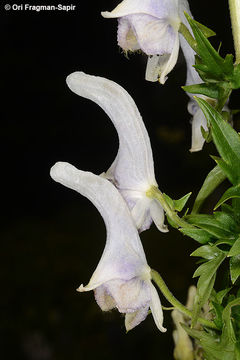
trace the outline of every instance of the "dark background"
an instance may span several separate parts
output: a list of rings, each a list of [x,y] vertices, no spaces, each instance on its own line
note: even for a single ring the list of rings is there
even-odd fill
[[[1,240],[1,280],[0,359],[44,360],[115,359],[129,358],[172,359],[173,344],[171,336],[172,328],[170,313],[166,312],[164,324],[169,329],[165,335],[156,329],[151,315],[140,325],[126,335],[123,318],[118,312],[102,313],[95,301],[92,292],[81,294],[74,290],[82,283],[87,283],[100,258],[105,242],[105,228],[101,217],[92,204],[78,194],[52,181],[49,175],[49,168],[57,161],[67,161],[83,170],[88,170],[98,174],[108,169],[114,158],[118,147],[117,133],[104,113],[97,105],[72,93],[65,84],[65,77],[72,72],[81,70],[87,73],[106,77],[119,83],[133,96],[148,129],[152,144],[157,178],[160,189],[174,198],[178,198],[193,190],[193,199],[207,174],[214,164],[208,155],[216,152],[212,144],[207,145],[202,152],[189,154],[191,129],[186,108],[188,99],[180,87],[185,81],[185,63],[181,53],[177,65],[164,86],[144,81],[146,58],[141,55],[131,55],[128,60],[121,52],[116,43],[117,21],[104,19],[99,15],[102,10],[112,10],[119,2],[111,0],[81,2],[73,0],[76,10],[69,12],[6,11],[2,4],[0,10],[2,62],[1,142],[2,213]],[[193,283],[192,274],[195,268],[195,259],[188,256],[198,245],[174,230],[162,235],[153,225],[150,230],[143,233],[141,237],[150,265],[161,273],[170,288],[181,301],[185,303],[188,286]],[[227,1],[207,1],[191,0],[190,5],[195,18],[217,32],[217,37],[212,41],[217,47],[222,40],[221,53],[233,52]],[[230,103],[230,107],[237,108],[236,93]],[[42,1],[34,4],[50,5],[55,3]],[[168,304],[161,295],[162,303]],[[65,5],[72,2],[62,1]]]

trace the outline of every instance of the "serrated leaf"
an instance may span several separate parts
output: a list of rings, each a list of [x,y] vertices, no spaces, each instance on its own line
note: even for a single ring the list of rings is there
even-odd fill
[[[232,288],[226,288],[228,289],[224,289],[218,292],[218,294],[217,292],[215,296],[219,304],[222,304],[222,302],[224,298],[231,289]]]
[[[226,176],[222,169],[217,165],[210,171],[205,180],[197,196],[193,207],[192,214],[194,214],[198,212],[206,198],[226,179]]]
[[[200,83],[202,84],[198,84],[185,86],[182,87],[184,91],[185,91],[192,94],[199,94],[207,96],[211,98],[218,99],[219,93],[218,86],[217,88],[216,84],[212,84]]]
[[[192,193],[191,192],[187,194],[181,198],[177,200],[173,200],[173,203],[174,209],[180,212],[184,207]]]
[[[228,167],[228,169],[231,173],[231,179],[235,182],[232,184],[236,185],[240,183],[240,139],[238,134],[222,117],[212,106],[202,99],[196,97],[196,100],[202,110],[208,121],[212,127],[212,132],[213,140],[217,148],[217,149],[223,160]],[[220,167],[224,170],[222,166]]]
[[[230,232],[237,234],[240,232],[240,228],[237,225],[234,219],[234,217],[229,214],[226,213],[221,211],[215,211],[213,215],[217,222],[221,224],[224,229],[229,231]]]
[[[232,324],[231,317],[232,307],[240,305],[240,298],[237,298],[232,301],[228,303],[228,304],[223,311],[222,316],[222,317],[224,324],[222,336],[230,342],[234,343],[236,342],[236,338]]]
[[[225,224],[218,221],[217,220],[214,216],[210,215],[200,214],[195,214],[191,215],[188,215],[187,218],[188,222],[203,229],[209,233],[209,234],[218,239],[226,239],[224,238],[231,239],[235,239],[235,234],[232,233]]]
[[[209,242],[211,239],[211,235],[207,232],[206,231],[201,229],[196,229],[183,228],[179,229],[183,234],[188,236],[192,238],[201,244],[205,244]]]
[[[231,257],[230,262],[230,272],[232,283],[234,284],[240,275],[240,255],[236,255],[236,256]]]
[[[239,255],[240,255],[240,235],[233,245],[230,251],[229,252],[228,257]]]
[[[190,256],[201,257],[208,260],[211,260],[217,257],[222,251],[217,248],[216,246],[205,245],[200,247],[190,254]]]
[[[187,334],[196,339],[200,342],[200,344],[204,351],[204,359],[209,360],[237,360],[235,359],[234,350],[234,344],[230,343],[222,342],[219,336],[210,334],[203,330],[203,331],[198,330],[187,327],[185,324],[181,324],[184,329],[187,333]]]
[[[197,45],[196,51],[202,63],[201,65],[199,60],[196,68],[205,73],[209,79],[213,78],[219,81],[230,80],[233,73],[233,62],[231,57],[229,56],[224,59],[220,56],[218,52],[214,49],[204,34],[196,21],[192,19],[189,15],[186,14],[187,19],[192,29]]]
[[[221,205],[225,202],[231,198],[240,198],[240,184],[237,185],[232,187],[231,187],[228,189],[226,191],[222,196],[221,198],[216,205],[214,209],[215,210]]]
[[[225,174],[226,176],[233,185],[236,181],[236,177],[233,171],[232,170],[231,166],[227,164],[224,160],[220,158],[215,156],[211,156],[217,164]]]
[[[195,326],[198,317],[202,307],[208,300],[211,294],[215,281],[216,276],[216,272],[218,268],[224,260],[226,256],[222,251],[215,246],[213,246],[209,251],[213,252],[211,254],[216,255],[212,259],[200,265],[195,272],[193,276],[194,277],[200,276],[197,285],[197,293],[195,299],[194,307],[193,311],[192,326]],[[205,255],[208,256],[210,255]]]

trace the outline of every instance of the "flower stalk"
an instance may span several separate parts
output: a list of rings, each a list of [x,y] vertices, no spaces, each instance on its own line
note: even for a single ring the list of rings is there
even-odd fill
[[[158,200],[165,211],[168,217],[179,227],[184,228],[194,228],[194,226],[188,223],[184,220],[179,217],[174,209],[171,208],[168,203],[165,199],[163,194],[157,187],[153,186],[147,191],[146,195],[150,198]]]
[[[240,62],[240,0],[229,0],[230,17],[231,17],[232,30],[234,42],[235,52],[236,58],[236,62],[234,63],[239,64]]]
[[[162,293],[169,302],[177,309],[182,313],[191,318],[193,317],[193,313],[177,300],[168,288],[166,284],[160,274],[156,271],[152,269],[151,268],[151,273],[152,279],[156,284]],[[199,317],[198,320],[199,323],[209,328],[216,330],[218,330],[217,326],[212,322],[206,319]]]

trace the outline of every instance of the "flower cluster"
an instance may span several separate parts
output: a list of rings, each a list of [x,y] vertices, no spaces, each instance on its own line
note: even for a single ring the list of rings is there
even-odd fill
[[[149,137],[141,117],[133,100],[127,92],[119,85],[105,78],[88,75],[82,72],[75,72],[67,77],[67,84],[73,92],[83,97],[90,99],[99,105],[108,115],[112,121],[118,133],[119,139],[119,150],[113,163],[107,171],[98,176],[91,173],[78,170],[73,166],[67,163],[59,162],[54,165],[51,170],[51,177],[56,181],[68,187],[77,191],[88,198],[98,209],[104,219],[107,230],[107,239],[105,248],[101,259],[88,285],[79,287],[78,291],[85,291],[94,290],[96,300],[101,309],[106,311],[116,307],[121,313],[125,313],[125,326],[128,331],[140,323],[147,315],[150,308],[158,329],[164,332],[162,310],[159,297],[155,288],[151,282],[151,270],[147,263],[143,248],[139,236],[140,232],[150,227],[152,219],[161,232],[166,232],[167,228],[164,224],[164,212],[157,200],[148,198],[147,193],[153,186],[158,187],[155,179],[152,152]]]
[[[167,76],[173,69],[177,61],[180,45],[187,65],[187,70],[186,85],[200,84],[202,81],[197,72],[193,66],[195,62],[195,52],[189,45],[183,36],[179,31],[181,23],[185,25],[191,33],[191,30],[184,13],[191,14],[187,0],[123,0],[112,12],[102,12],[102,16],[106,18],[118,18],[118,45],[126,52],[140,50],[148,56],[145,78],[149,81],[158,81],[163,85],[167,79]],[[203,114],[193,97],[189,93],[190,99],[188,109],[192,117],[192,143],[190,151],[192,152],[201,150],[205,141],[202,135],[201,126],[207,131],[207,123]]]
[[[104,78],[88,75],[82,72],[74,72],[67,77],[67,85],[75,94],[93,101],[101,107],[110,118],[118,134],[119,140],[119,148],[115,159],[107,171],[99,175],[79,170],[67,163],[59,162],[54,165],[51,170],[51,177],[56,181],[78,192],[89,199],[97,208],[103,217],[107,231],[106,245],[99,263],[88,285],[79,287],[79,291],[85,291],[94,290],[96,300],[101,309],[105,311],[115,308],[125,315],[126,330],[130,330],[146,318],[150,308],[156,324],[160,331],[164,332],[162,310],[158,294],[151,281],[151,270],[147,262],[139,236],[139,233],[149,228],[153,221],[161,232],[169,231],[164,223],[164,211],[160,203],[154,198],[148,196],[151,189],[158,187],[155,177],[152,151],[149,137],[141,116],[131,96],[120,86],[114,82]],[[182,22],[188,27],[184,12],[190,12],[187,0],[124,0],[111,12],[101,12],[105,18],[118,18],[118,43],[124,51],[130,51],[141,50],[148,55],[148,62],[146,72],[146,79],[150,81],[158,81],[164,85],[168,74],[176,64],[180,45],[185,56],[187,65],[187,85],[201,82],[199,75],[193,67],[195,54],[179,31]],[[204,141],[201,132],[201,127],[207,130],[206,120],[193,97],[190,94],[189,112],[193,115],[192,126],[193,130],[191,151],[196,151],[202,148]]]

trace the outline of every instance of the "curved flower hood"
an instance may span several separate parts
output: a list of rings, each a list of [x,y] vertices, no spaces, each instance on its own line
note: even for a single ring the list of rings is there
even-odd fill
[[[179,49],[179,36],[178,30],[182,21],[189,29],[189,26],[184,15],[184,11],[191,15],[187,0],[124,0],[111,12],[101,12],[102,16],[106,18],[118,18],[118,45],[125,51],[134,51],[140,49],[149,56],[146,72],[146,80],[151,81],[157,81],[159,77],[160,83],[164,84],[167,78],[167,74],[173,69],[177,61]],[[188,51],[193,52],[188,44]]]
[[[107,172],[101,175],[113,182],[127,202],[138,229],[142,231],[150,227],[152,219],[159,229],[164,232],[167,231],[164,221],[164,212],[161,206],[157,201],[146,196],[146,192],[153,186],[157,186],[154,173],[154,168],[151,145],[149,137],[140,114],[133,100],[127,92],[120,86],[114,82],[104,78],[88,75],[82,72],[77,72],[70,74],[67,78],[67,83],[69,87],[74,93],[91,100],[98,104],[107,114],[110,118],[118,133],[119,139],[119,149],[116,158]]]
[[[138,233],[134,224],[128,208],[124,200],[116,188],[106,179],[89,172],[82,171],[67,163],[62,162],[58,162],[51,169],[50,175],[56,181],[78,192],[89,199],[96,206],[103,218],[107,229],[107,238],[105,247],[100,261],[89,282],[86,286],[81,285],[78,290],[79,292],[94,290],[97,302],[103,311],[106,311],[116,307],[121,313],[125,313],[125,321],[126,329],[129,330],[136,326],[146,318],[149,308],[151,309],[156,325],[163,332],[167,330],[162,326],[163,318],[162,310],[159,297],[155,288],[151,282],[150,268],[147,263],[145,255]]]

